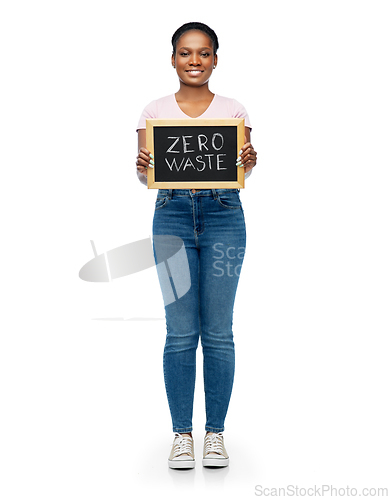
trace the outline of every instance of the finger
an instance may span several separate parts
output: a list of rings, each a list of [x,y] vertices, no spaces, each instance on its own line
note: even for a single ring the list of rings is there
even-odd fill
[[[240,161],[238,166],[247,167],[245,166],[255,165],[257,160],[256,154],[249,154],[240,160]]]
[[[239,155],[236,161],[236,165],[240,167],[243,167],[243,159],[247,149],[247,145],[251,143],[246,143],[239,152]]]
[[[140,151],[137,157],[137,158],[146,162],[147,163],[149,163],[151,158],[150,156],[145,154],[146,153],[141,152]]]
[[[241,150],[241,153],[245,152],[247,149],[251,147],[252,149],[252,144],[249,142],[248,142],[244,144]]]
[[[142,166],[137,166],[137,171],[142,174],[147,175],[147,173],[148,169],[146,167]]]
[[[249,155],[256,155],[256,153],[251,143],[246,143],[242,148],[240,152],[240,158],[244,159]]]
[[[136,165],[141,167],[144,168],[148,168],[150,159],[146,160],[138,156],[136,160]]]
[[[147,168],[151,167],[152,169],[154,166],[154,162],[153,155],[150,153],[146,154],[146,153],[142,151],[148,151],[144,149],[146,148],[142,148],[138,154],[136,164],[139,165],[143,166]]]
[[[253,154],[247,154],[245,158],[240,161],[240,165],[237,165],[245,168],[245,172],[246,172],[252,169],[257,163],[257,155],[255,151],[254,150]]]
[[[138,151],[138,156],[141,157],[146,160],[149,160],[149,158],[153,158],[153,156],[150,151],[145,148],[140,148],[139,153]]]
[[[241,160],[242,162],[242,166],[246,167],[247,166],[255,166],[255,165],[257,162],[257,158],[256,154],[248,154],[245,158]]]
[[[251,143],[248,143],[244,145],[241,151],[241,157],[243,158],[250,154],[256,154],[254,149]]]

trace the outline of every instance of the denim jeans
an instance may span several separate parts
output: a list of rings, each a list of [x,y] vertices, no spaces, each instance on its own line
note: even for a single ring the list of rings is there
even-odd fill
[[[176,300],[172,300],[162,274],[158,271],[165,307],[167,333],[163,362],[165,384],[174,432],[191,432],[196,371],[196,351],[200,337],[203,354],[203,369],[206,415],[206,431],[222,433],[232,390],[235,366],[235,354],[232,327],[233,307],[246,245],[246,233],[244,216],[238,189],[206,189],[202,190],[160,189],[157,195],[153,223],[154,253],[157,269],[161,269],[156,253],[155,243],[159,237],[178,237],[185,248],[187,262],[185,267],[180,259],[170,276],[180,276],[187,273],[189,285],[182,296],[175,295]]]

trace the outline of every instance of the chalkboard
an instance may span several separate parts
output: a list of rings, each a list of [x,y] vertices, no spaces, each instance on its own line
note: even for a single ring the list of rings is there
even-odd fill
[[[182,120],[160,119],[147,119],[146,124],[146,147],[154,156],[154,168],[148,168],[147,179],[148,188],[209,188],[244,188],[244,169],[236,166],[236,160],[244,143],[244,119],[186,119]]]

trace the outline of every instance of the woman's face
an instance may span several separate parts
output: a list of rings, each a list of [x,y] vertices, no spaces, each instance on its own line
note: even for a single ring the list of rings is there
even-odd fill
[[[214,55],[213,50],[212,41],[206,34],[201,31],[195,30],[191,30],[186,32],[178,39],[176,47],[176,52],[172,57],[172,63],[175,67],[180,81],[189,86],[201,86],[207,83],[217,62],[217,55]]]

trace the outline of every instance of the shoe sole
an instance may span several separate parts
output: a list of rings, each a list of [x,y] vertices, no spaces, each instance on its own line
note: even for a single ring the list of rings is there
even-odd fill
[[[203,466],[206,467],[225,467],[229,465],[229,458],[217,459],[219,458],[203,458],[202,463]]]
[[[195,467],[195,460],[187,460],[189,461],[183,460],[168,460],[168,464],[170,468],[175,469],[190,469]]]

